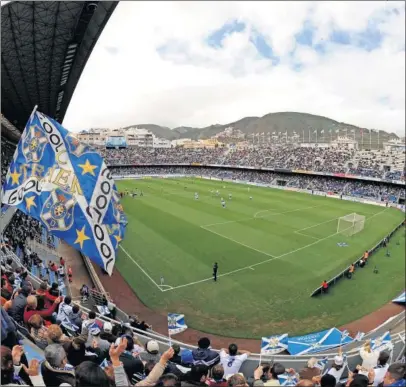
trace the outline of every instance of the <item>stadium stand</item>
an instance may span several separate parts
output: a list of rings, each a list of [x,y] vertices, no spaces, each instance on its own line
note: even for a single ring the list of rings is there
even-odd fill
[[[346,357],[333,350],[316,355],[292,356],[280,354],[272,356],[253,354],[240,364],[240,373],[225,371],[224,361],[234,347],[217,356],[218,351],[208,350],[210,342],[203,338],[199,341],[198,348],[158,334],[145,322],[127,315],[110,303],[109,295],[87,286],[82,287],[81,299],[72,300],[66,278],[60,278],[52,262],[58,267],[59,258],[56,253],[59,240],[46,233],[37,221],[11,208],[4,208],[3,213],[13,212],[10,218],[1,218],[8,223],[2,238],[1,260],[2,268],[2,385],[9,385],[17,382],[38,385],[59,385],[63,382],[73,386],[106,385],[113,379],[116,386],[143,385],[266,385],[279,385],[278,374],[297,381],[297,385],[324,385],[332,375],[335,382],[343,381],[350,385],[352,379],[360,379],[347,371],[357,371],[357,365],[361,365],[369,339],[391,327],[394,332],[404,332],[404,313],[366,335],[362,341],[345,346]],[[180,158],[186,165],[164,165],[176,163],[175,155],[158,152],[159,162],[142,149],[141,152],[152,166],[111,167],[113,173],[118,176],[174,174],[193,175],[278,185],[350,195],[397,203],[404,195],[404,186],[380,182],[262,170],[222,167],[226,162],[238,162],[240,158],[233,158],[221,150],[206,150],[197,155],[186,150]],[[393,350],[374,354],[369,377],[376,384],[384,380],[393,385],[403,385],[402,373],[406,365],[400,361],[405,354],[405,345],[401,335],[393,335]],[[7,165],[14,151],[12,142],[2,149],[2,177],[6,174]],[[326,159],[331,160],[338,156],[341,164],[344,157],[325,153],[323,165],[334,168],[334,160],[325,164]],[[307,152],[301,154],[296,151],[291,154],[305,163],[313,157]],[[329,363],[319,372],[314,371],[316,362],[322,360],[326,355]],[[219,167],[190,166],[191,162],[212,162]],[[9,368],[7,359],[24,364],[22,368]],[[273,157],[277,166],[282,165],[282,155]],[[296,167],[293,159],[283,166]],[[257,157],[247,152],[245,161]],[[119,337],[119,345],[110,347]],[[18,344],[21,343],[24,351],[22,356]],[[120,149],[119,155],[126,154]],[[312,164],[315,169],[321,166]]]

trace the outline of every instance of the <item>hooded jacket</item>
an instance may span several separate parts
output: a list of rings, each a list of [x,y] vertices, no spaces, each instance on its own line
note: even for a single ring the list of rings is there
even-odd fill
[[[208,366],[211,367],[220,362],[220,355],[216,352],[208,348],[207,349],[197,348],[192,351],[193,361],[193,365],[203,364]]]

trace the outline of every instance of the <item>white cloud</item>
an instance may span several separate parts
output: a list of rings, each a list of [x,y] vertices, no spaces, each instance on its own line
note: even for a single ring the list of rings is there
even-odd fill
[[[251,2],[120,2],[99,40],[80,79],[64,122],[67,129],[78,130],[94,127],[116,127],[139,123],[153,123],[172,127],[184,125],[200,127],[216,123],[226,123],[248,116],[259,116],[276,111],[298,111],[322,115],[364,127],[369,127],[405,133],[405,66],[404,37],[405,10],[403,2]],[[363,31],[372,20],[377,24],[384,37],[381,47],[370,52],[348,45],[327,44],[326,40],[333,28],[354,32]],[[227,35],[220,50],[206,45],[206,37],[227,22],[238,19],[247,25],[244,31]],[[315,40],[325,43],[326,53],[321,54],[310,47],[298,46],[294,36],[301,31],[306,20],[316,27]],[[281,61],[278,66],[260,56],[250,41],[252,30],[259,31]],[[293,64],[299,62],[304,66],[300,72],[294,71]],[[165,46],[165,55],[158,53],[157,48]],[[395,7],[397,12],[385,12],[385,6],[387,11]]]

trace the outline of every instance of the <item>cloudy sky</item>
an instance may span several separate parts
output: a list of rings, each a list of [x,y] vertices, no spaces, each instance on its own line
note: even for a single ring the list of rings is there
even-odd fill
[[[312,113],[368,128],[376,128],[401,133],[405,131],[405,3],[392,1],[354,2],[138,2],[120,2],[99,40],[80,79],[64,121],[65,126],[74,131],[97,127],[112,128],[134,124],[151,123],[170,127],[183,126],[201,127],[217,123],[225,124],[247,116],[261,116],[271,112],[292,111]]]

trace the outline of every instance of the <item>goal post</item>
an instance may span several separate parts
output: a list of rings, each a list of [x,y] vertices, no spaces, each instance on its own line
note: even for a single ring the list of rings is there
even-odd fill
[[[339,218],[337,228],[337,234],[342,234],[346,236],[351,236],[358,233],[364,229],[365,220],[365,216],[356,213],[352,213]]]

